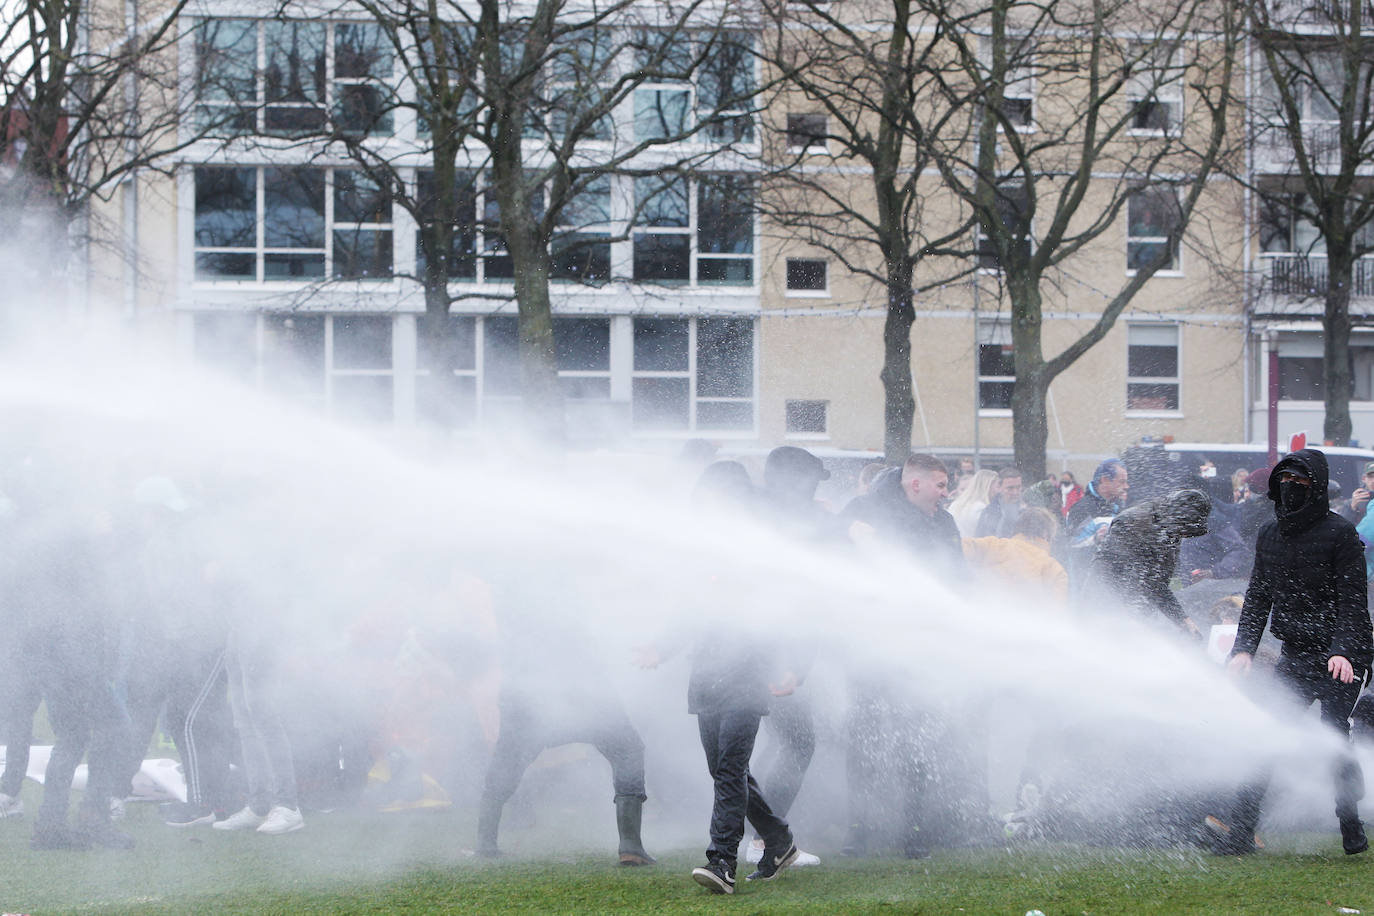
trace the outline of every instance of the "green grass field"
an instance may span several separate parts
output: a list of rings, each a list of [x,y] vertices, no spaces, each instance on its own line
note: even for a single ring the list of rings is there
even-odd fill
[[[701,854],[695,850],[668,851],[654,869],[619,869],[607,855],[583,849],[571,854],[554,851],[487,862],[464,854],[473,827],[469,819],[450,813],[310,815],[306,830],[282,837],[219,833],[206,828],[176,830],[162,826],[152,805],[131,805],[126,827],[139,841],[134,851],[33,852],[28,849],[29,820],[0,822],[0,912],[43,914],[71,912],[134,913],[741,913],[833,914],[837,913],[996,914],[1022,916],[1032,909],[1054,914],[1334,914],[1342,906],[1374,914],[1374,857],[1344,857],[1336,837],[1271,837],[1271,851],[1248,859],[1214,859],[1191,851],[1143,852],[1047,847],[951,852],[918,863],[895,859],[852,862],[826,853],[823,867],[792,871],[763,886],[742,885],[733,899],[709,895],[687,877]],[[522,849],[539,842],[539,828],[511,835]]]

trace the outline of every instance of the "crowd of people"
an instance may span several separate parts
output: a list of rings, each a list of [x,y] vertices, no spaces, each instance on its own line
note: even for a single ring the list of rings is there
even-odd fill
[[[16,491],[0,500],[6,640],[0,642],[0,738],[7,749],[0,784],[0,820],[24,814],[21,792],[40,704],[55,738],[30,836],[34,849],[129,848],[135,842],[116,820],[156,729],[174,739],[186,781],[186,798],[162,811],[167,825],[277,835],[301,830],[310,804],[337,806],[367,795],[379,806],[446,801],[425,774],[442,770],[454,741],[407,739],[461,701],[469,711],[462,725],[487,755],[477,817],[476,854],[500,856],[500,824],[525,772],[544,748],[590,743],[610,762],[621,864],[654,865],[641,834],[646,790],[644,741],[611,683],[593,635],[554,623],[522,623],[522,609],[571,600],[557,581],[492,582],[421,561],[414,574],[439,577],[456,611],[442,623],[409,628],[362,615],[349,632],[352,671],[374,659],[385,697],[338,696],[283,707],[283,693],[306,694],[319,673],[286,670],[280,622],[244,579],[198,549],[190,521],[196,510],[169,477],[146,477],[117,513],[83,513],[76,525],[51,494]],[[959,590],[978,582],[996,584],[1065,613],[1108,607],[1155,623],[1180,640],[1199,641],[1215,625],[1235,625],[1227,666],[1237,677],[1267,667],[1297,706],[1320,702],[1323,722],[1347,739],[1373,655],[1367,585],[1374,565],[1365,548],[1374,538],[1374,463],[1350,498],[1332,493],[1322,452],[1306,448],[1268,467],[1220,479],[1205,461],[1161,496],[1131,503],[1127,465],[1104,460],[1082,487],[1070,471],[1032,480],[1011,464],[994,470],[915,453],[899,466],[868,465],[847,499],[831,505],[816,495],[830,475],[823,461],[804,449],[786,445],[769,453],[757,483],[739,460],[699,463],[691,509],[708,530],[743,514],[808,548],[851,554],[880,544]],[[670,629],[635,650],[634,663],[651,670],[682,653],[690,668],[687,698],[714,788],[706,863],[692,877],[713,893],[733,893],[741,846],[757,881],[820,859],[800,849],[788,820],[816,750],[817,732],[808,679],[820,649],[804,640],[762,639],[727,606],[701,610],[692,630]],[[845,665],[844,759],[848,808],[843,854],[928,856],[934,848],[1007,841],[1050,790],[1035,753],[1029,753],[1018,784],[1019,810],[1004,821],[990,813],[987,727],[971,700],[932,704],[877,661]],[[1236,776],[1241,791],[1196,825],[1218,853],[1251,852],[1269,772],[1260,762]],[[1367,848],[1357,806],[1364,782],[1352,754],[1336,762],[1336,808],[1346,853]],[[756,777],[750,765],[761,730],[778,750],[773,765]],[[74,818],[69,809],[74,773],[84,757],[89,774]],[[1260,646],[1266,627],[1280,646],[1276,656]],[[408,659],[403,675],[387,660]]]

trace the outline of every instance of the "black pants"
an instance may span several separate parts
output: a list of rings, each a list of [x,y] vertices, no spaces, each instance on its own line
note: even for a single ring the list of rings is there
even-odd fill
[[[1358,762],[1349,750],[1350,719],[1362,688],[1364,672],[1356,667],[1352,684],[1344,684],[1332,678],[1327,670],[1329,656],[1325,653],[1290,653],[1285,649],[1275,670],[1279,681],[1292,695],[1295,702],[1282,711],[1287,717],[1299,714],[1315,701],[1320,703],[1321,721],[1341,735],[1346,748],[1331,762],[1335,792],[1335,812],[1341,821],[1358,819],[1358,803],[1364,794],[1363,774]],[[1258,824],[1263,800],[1269,785],[1273,766],[1267,764],[1255,778],[1240,790],[1231,813],[1232,828],[1245,837],[1253,833]]]
[[[773,699],[769,715],[763,718],[763,727],[777,746],[774,758],[763,781],[774,811],[781,816],[786,817],[799,792],[815,749],[815,727],[810,700],[805,694],[794,694]]]
[[[496,845],[502,808],[515,792],[524,773],[543,749],[573,743],[591,743],[611,765],[614,797],[627,796],[645,800],[644,747],[642,740],[619,702],[605,698],[588,705],[592,712],[579,716],[579,721],[551,724],[541,720],[533,704],[514,693],[503,693],[500,700],[500,732],[487,770],[479,811],[478,836],[479,846],[488,847]]]
[[[749,770],[749,764],[761,719],[759,713],[741,710],[723,709],[697,713],[699,730],[708,768],[714,784],[714,798],[710,828],[710,844],[707,849],[708,859],[726,861],[732,868],[736,863],[739,843],[744,836],[746,818],[769,847],[781,845],[790,837],[789,825],[770,808]]]
[[[27,772],[34,717],[42,701],[41,688],[37,678],[33,676],[30,660],[16,651],[0,660],[0,723],[0,741],[5,745],[5,763],[3,773],[0,777],[0,793],[13,797],[18,797]]]

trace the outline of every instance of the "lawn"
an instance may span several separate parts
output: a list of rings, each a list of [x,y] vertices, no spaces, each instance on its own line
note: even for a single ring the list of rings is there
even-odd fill
[[[670,851],[654,869],[621,869],[594,849],[562,854],[552,847],[492,862],[474,859],[462,850],[473,830],[469,818],[449,813],[310,815],[306,830],[282,837],[219,833],[206,828],[176,830],[162,826],[152,805],[133,805],[125,825],[139,843],[133,852],[32,852],[27,847],[28,821],[0,821],[0,911],[7,913],[476,913],[833,913],[1005,914],[1126,914],[1176,913],[1335,914],[1341,906],[1374,914],[1374,858],[1343,856],[1337,837],[1270,837],[1270,851],[1248,859],[1214,859],[1189,850],[1148,852],[1046,847],[952,852],[919,863],[889,858],[856,862],[825,854],[823,867],[792,871],[763,886],[742,885],[735,898],[712,897],[687,877],[701,855],[695,850]]]

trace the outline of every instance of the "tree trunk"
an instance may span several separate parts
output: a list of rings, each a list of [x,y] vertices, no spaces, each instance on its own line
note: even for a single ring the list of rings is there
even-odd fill
[[[1349,306],[1354,263],[1349,251],[1328,245],[1327,265],[1328,274],[1323,316],[1324,346],[1323,360],[1324,402],[1325,413],[1323,439],[1335,446],[1349,445],[1352,429],[1350,402],[1353,382],[1350,363],[1349,348],[1351,329]]]
[[[1023,278],[1008,277],[1008,287],[1011,303],[1013,354],[1015,373],[1012,396],[1014,461],[1028,484],[1045,479],[1048,431],[1047,412],[1047,391],[1051,379],[1046,372],[1042,346],[1042,302],[1038,285],[1033,277]]]
[[[884,388],[885,460],[890,464],[903,463],[911,452],[913,421],[915,409],[911,363],[911,331],[915,317],[912,296],[910,265],[896,264],[889,267],[887,283],[888,302],[884,330],[884,362],[880,377]]]
[[[523,405],[527,423],[537,437],[555,443],[561,443],[565,436],[563,395],[558,379],[549,287],[550,263],[546,245],[531,228],[524,232],[512,232],[507,235],[507,245],[513,263],[515,291],[518,305],[518,333]]]

